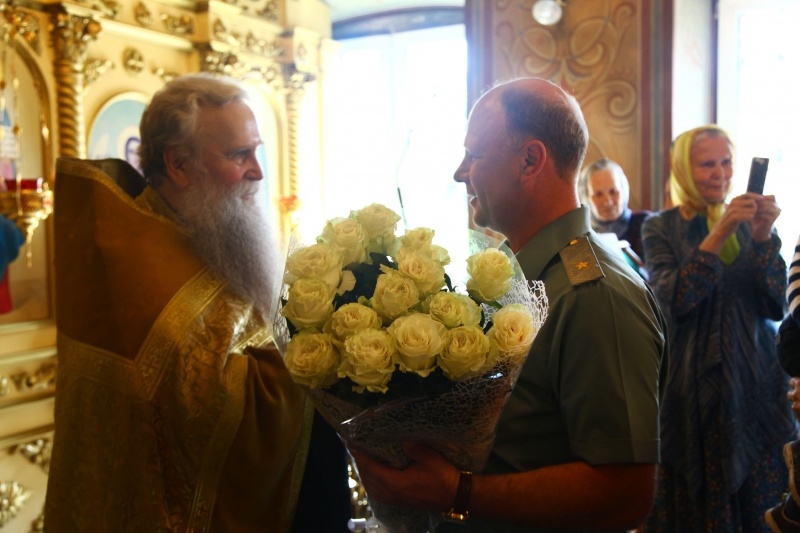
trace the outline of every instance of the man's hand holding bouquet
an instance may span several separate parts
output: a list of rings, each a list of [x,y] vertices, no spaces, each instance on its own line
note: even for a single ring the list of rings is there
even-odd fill
[[[398,469],[409,464],[401,443],[406,440],[418,440],[437,450],[461,470],[479,471],[484,467],[494,439],[497,421],[537,332],[547,315],[547,302],[541,282],[528,284],[509,249],[494,239],[474,231],[462,246],[469,249],[463,286],[454,283],[444,268],[450,264],[450,252],[433,243],[434,230],[420,227],[395,236],[399,215],[382,205],[372,204],[345,217],[329,220],[314,245],[291,244],[286,264],[282,307],[274,322],[276,343],[294,380],[308,389],[318,411],[334,427],[349,447],[356,447]],[[427,512],[392,508],[371,503],[378,521],[392,532],[426,531],[436,519]]]

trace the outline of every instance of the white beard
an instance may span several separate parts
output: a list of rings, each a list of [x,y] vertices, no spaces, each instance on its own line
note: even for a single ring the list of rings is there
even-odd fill
[[[245,180],[235,187],[223,187],[208,172],[196,165],[194,171],[197,180],[191,184],[179,200],[173,202],[195,251],[208,268],[227,283],[229,289],[237,296],[252,302],[255,308],[268,316],[278,294],[277,289],[280,281],[279,260],[280,253],[273,227],[268,215],[266,196],[263,192],[256,193],[253,203],[244,203],[241,198],[243,192],[258,185]]]

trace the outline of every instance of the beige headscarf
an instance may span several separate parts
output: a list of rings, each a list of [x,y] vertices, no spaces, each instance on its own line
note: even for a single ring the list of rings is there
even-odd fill
[[[678,136],[674,142],[671,151],[671,172],[670,177],[671,197],[673,205],[682,207],[693,214],[699,214],[706,217],[709,231],[716,225],[726,208],[724,201],[712,204],[707,204],[698,191],[692,171],[690,155],[693,144],[698,135],[709,132],[713,132],[727,139],[733,149],[733,143],[725,130],[715,125],[705,125],[685,132]],[[740,248],[735,232],[726,240],[720,253],[720,259],[726,264],[731,264],[738,255]]]

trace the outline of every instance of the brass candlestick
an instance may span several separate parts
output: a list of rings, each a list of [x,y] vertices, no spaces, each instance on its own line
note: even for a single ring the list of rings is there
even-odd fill
[[[32,267],[32,241],[34,230],[52,213],[53,203],[53,193],[42,179],[6,180],[7,184],[15,184],[14,190],[0,190],[0,213],[16,223],[25,235],[26,247],[26,258],[28,267]],[[35,187],[25,188],[30,184],[35,184]]]

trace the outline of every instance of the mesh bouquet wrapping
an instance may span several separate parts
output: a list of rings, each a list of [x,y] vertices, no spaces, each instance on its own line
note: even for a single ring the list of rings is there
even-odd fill
[[[542,282],[527,282],[511,251],[499,241],[478,231],[465,232],[463,241],[446,249],[434,243],[434,229],[415,228],[396,235],[399,215],[379,204],[372,204],[345,217],[329,220],[314,244],[304,244],[294,236],[289,246],[280,305],[273,322],[275,341],[294,380],[307,389],[318,411],[346,442],[399,469],[410,463],[401,446],[404,440],[421,441],[439,451],[459,469],[479,472],[484,468],[493,443],[497,422],[536,335],[547,314],[548,306]],[[441,517],[436,513],[388,506],[370,501],[373,514],[384,529],[394,533],[429,531]]]

